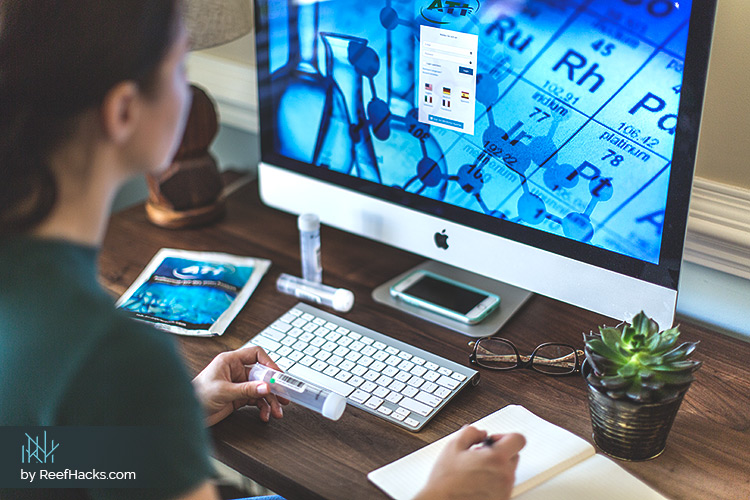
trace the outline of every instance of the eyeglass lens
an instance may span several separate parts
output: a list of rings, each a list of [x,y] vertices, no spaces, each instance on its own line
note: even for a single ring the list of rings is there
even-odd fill
[[[550,345],[542,346],[537,349],[532,364],[533,368],[540,372],[548,374],[565,374],[573,372],[576,367],[576,359],[574,349],[568,346],[552,344]]]

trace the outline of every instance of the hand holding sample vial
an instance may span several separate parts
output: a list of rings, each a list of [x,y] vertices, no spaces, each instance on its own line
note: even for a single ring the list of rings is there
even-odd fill
[[[271,393],[294,402],[319,413],[330,420],[338,420],[344,412],[346,405],[346,398],[337,393],[310,383],[292,375],[286,374],[260,364],[256,363],[250,371],[249,376],[249,381],[262,381],[268,383]]]

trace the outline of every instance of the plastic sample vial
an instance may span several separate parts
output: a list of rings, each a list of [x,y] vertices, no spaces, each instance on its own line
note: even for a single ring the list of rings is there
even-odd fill
[[[302,270],[302,276],[304,280],[315,283],[322,283],[322,269],[320,239],[320,221],[317,215],[308,213],[298,216],[298,226],[300,233],[300,251]]]
[[[354,294],[349,290],[341,288],[336,288],[320,283],[314,283],[282,272],[277,281],[276,285],[279,292],[291,295],[304,300],[308,300],[317,304],[332,308],[337,311],[344,312],[348,312],[352,308],[354,301]]]
[[[338,420],[344,412],[346,405],[346,398],[337,393],[310,383],[297,377],[278,371],[258,363],[257,362],[249,372],[249,381],[262,381],[268,383],[270,392],[314,411],[331,420]]]

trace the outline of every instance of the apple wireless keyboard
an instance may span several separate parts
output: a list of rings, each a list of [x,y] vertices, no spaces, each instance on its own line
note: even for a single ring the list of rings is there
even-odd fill
[[[262,347],[283,371],[338,393],[347,398],[349,404],[411,431],[418,431],[465,386],[478,383],[479,375],[477,371],[428,352],[304,303],[298,303],[248,342],[244,346],[256,345]]]

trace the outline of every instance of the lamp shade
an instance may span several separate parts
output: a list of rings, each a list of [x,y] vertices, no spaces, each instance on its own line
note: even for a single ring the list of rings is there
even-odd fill
[[[252,15],[251,0],[186,0],[186,9],[185,16],[187,28],[190,35],[191,50],[200,50],[218,46],[227,43],[243,36],[250,32],[252,28]]]

